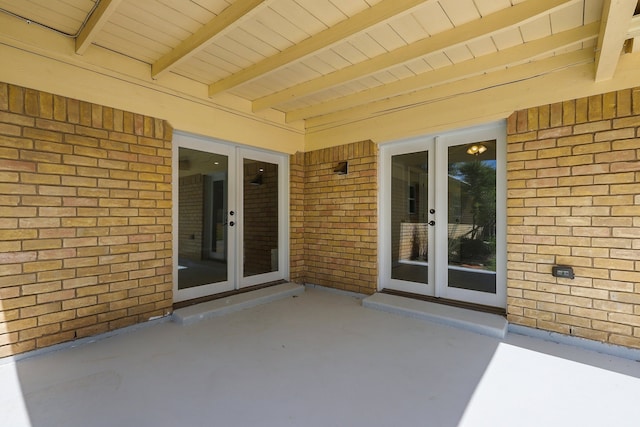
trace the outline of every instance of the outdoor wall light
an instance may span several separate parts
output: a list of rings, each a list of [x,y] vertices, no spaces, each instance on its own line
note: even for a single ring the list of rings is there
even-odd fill
[[[486,146],[482,144],[473,144],[467,148],[466,152],[471,155],[476,155],[476,156],[483,153],[487,150]]]
[[[343,162],[338,163],[337,167],[333,170],[333,172],[339,175],[346,175],[348,172],[348,162],[345,161]]]

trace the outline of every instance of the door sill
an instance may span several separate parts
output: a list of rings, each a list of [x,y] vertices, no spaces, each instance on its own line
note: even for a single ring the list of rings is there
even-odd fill
[[[366,298],[362,302],[364,307],[415,318],[477,333],[495,338],[502,339],[506,336],[508,324],[505,317],[497,314],[476,311],[458,307],[402,296],[379,292]]]
[[[202,303],[224,298],[257,290],[281,284],[287,282],[284,280],[280,280],[276,281],[270,282],[265,283],[234,290],[222,292],[206,296],[173,303],[173,310],[175,310],[186,307]]]
[[[470,310],[494,314],[502,316],[506,316],[506,310],[503,308],[483,305],[462,301],[439,298],[420,294],[384,288],[380,292],[380,293],[398,296],[407,298],[420,300],[438,304],[446,305]]]

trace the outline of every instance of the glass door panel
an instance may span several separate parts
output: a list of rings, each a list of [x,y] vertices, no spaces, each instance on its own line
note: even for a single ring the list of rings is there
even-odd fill
[[[448,200],[447,207],[448,213],[447,232],[448,286],[450,287],[496,294],[496,217],[496,170],[497,166],[496,147],[496,139],[469,144],[448,146]]]
[[[228,229],[227,225],[229,160],[228,156],[179,146],[178,156],[178,291],[228,281],[229,277],[228,258]]]
[[[413,153],[394,155],[391,159],[392,165],[391,188],[392,193],[391,216],[391,278],[394,279],[425,284],[429,282],[429,254],[428,193],[429,171],[427,150]]]
[[[279,229],[278,194],[279,184],[278,175],[279,169],[277,164],[245,158],[243,162],[243,235],[243,278],[278,271],[278,243]]]

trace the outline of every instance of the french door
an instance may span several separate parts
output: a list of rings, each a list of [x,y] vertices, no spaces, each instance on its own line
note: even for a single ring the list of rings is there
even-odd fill
[[[380,152],[380,273],[378,287],[499,307],[506,307],[506,141],[504,125],[494,125],[382,145]]]
[[[288,156],[242,147],[201,137],[176,132],[174,136],[173,162],[174,274],[174,301],[181,301],[286,278],[288,274],[288,225]]]

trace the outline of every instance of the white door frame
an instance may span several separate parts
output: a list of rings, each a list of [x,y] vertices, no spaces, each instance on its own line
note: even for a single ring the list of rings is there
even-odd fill
[[[428,255],[428,274],[427,283],[418,283],[392,279],[392,267],[391,263],[392,255],[391,226],[390,228],[392,204],[392,156],[424,151],[428,152],[429,171],[433,171],[435,167],[434,138],[430,137],[419,137],[392,144],[387,144],[380,147],[378,180],[379,186],[379,237],[378,263],[379,267],[378,290],[388,287],[402,291],[430,295],[435,295],[435,247],[434,233],[428,233],[427,251]],[[435,200],[433,173],[430,172],[428,186],[428,206],[434,206]]]
[[[433,135],[423,136],[381,144],[379,152],[379,227],[378,262],[379,266],[378,289],[390,288],[402,291],[434,296],[438,298],[451,299],[498,307],[506,307],[506,265],[507,261],[506,224],[506,122],[502,122]],[[493,139],[497,142],[496,196],[497,250],[496,257],[496,294],[451,287],[447,285],[448,265],[446,246],[448,239],[448,214],[447,210],[448,200],[447,182],[448,170],[448,147],[452,146]],[[429,239],[429,259],[429,285],[391,279],[391,155],[422,151],[431,148],[429,159],[435,167],[429,167],[431,188],[429,200],[430,207],[435,206],[435,230],[433,242]]]
[[[263,283],[279,280],[287,280],[289,276],[289,155],[246,147],[224,141],[178,131],[174,131],[172,153],[172,199],[173,257],[173,302],[183,301]],[[228,159],[228,184],[227,215],[234,210],[235,226],[227,226],[227,281],[213,283],[179,290],[178,281],[179,195],[178,191],[179,173],[179,147],[225,155]],[[243,162],[245,158],[278,164],[278,271],[243,278],[243,244],[242,239],[244,227],[243,218],[243,202],[242,185],[237,184],[243,182]],[[228,222],[232,221],[231,217],[227,216]]]

